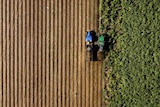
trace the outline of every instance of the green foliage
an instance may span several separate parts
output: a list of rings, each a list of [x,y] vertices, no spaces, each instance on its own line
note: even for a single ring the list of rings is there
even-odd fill
[[[120,14],[121,6],[121,0],[101,0],[100,3],[100,9],[99,7],[100,12],[99,12],[101,17],[100,18],[100,23],[99,32],[101,33],[108,32],[108,35],[113,34],[110,36],[115,37],[121,33],[119,32],[120,30],[118,26],[120,25],[120,21],[121,17],[117,17],[120,16],[121,12]]]
[[[100,5],[101,22],[100,29],[101,32],[105,32],[116,40],[116,48],[110,52],[106,62],[106,67],[112,69],[112,70],[105,75],[108,81],[106,85],[105,92],[105,100],[110,107],[152,107],[160,107],[160,4],[159,0],[105,0],[101,0]],[[108,30],[106,29],[111,28]]]

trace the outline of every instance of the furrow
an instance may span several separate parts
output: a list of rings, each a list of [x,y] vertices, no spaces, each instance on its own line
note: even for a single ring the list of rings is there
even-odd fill
[[[46,107],[49,107],[49,102],[50,104],[49,100],[50,101],[49,97],[50,89],[50,83],[49,85],[50,79],[50,66],[49,62],[50,64],[49,59],[50,53],[49,52],[50,38],[50,2],[49,1],[51,0],[48,0],[46,3],[46,7],[45,5],[46,11],[46,28],[45,26],[46,30],[45,29],[46,33],[46,36],[45,34],[46,38],[46,70],[45,68],[46,74]]]
[[[77,24],[79,29],[78,30],[77,32],[79,44],[78,45],[78,53],[77,51],[78,55],[77,58],[78,56],[78,66],[79,64],[78,69],[77,77],[78,81],[77,92],[78,93],[77,102],[77,107],[81,107],[82,106],[81,103],[82,96],[81,87],[81,81],[82,77],[81,74],[82,70],[81,72],[82,66],[82,59],[83,61],[82,56],[82,29],[81,31],[82,27],[82,0],[79,0],[78,5],[78,17],[79,21],[78,19],[78,24]]]
[[[89,95],[90,98],[89,103],[90,107],[93,107],[93,90],[94,92],[93,88],[94,90],[93,86],[96,84],[93,84],[93,79],[94,81],[93,74],[96,73],[92,71],[94,71],[93,66],[94,66],[94,62],[91,62],[90,67],[90,76],[89,74],[90,78],[90,84],[89,89],[90,95],[89,93],[90,97]],[[95,12],[94,7],[94,0],[93,0],[90,5],[89,9],[90,17],[90,22],[89,20],[90,25],[90,29],[93,30],[94,30],[94,10]]]
[[[74,85],[73,92],[73,98],[74,100],[73,107],[76,107],[77,105],[77,93],[78,95],[77,90],[77,71],[78,73],[77,68],[78,68],[77,59],[78,55],[77,57],[77,53],[78,43],[81,42],[77,40],[78,36],[79,36],[77,30],[78,32],[78,13],[77,15],[78,9],[77,11],[78,6],[78,2],[79,1],[75,0],[74,5],[73,9],[74,7],[74,14],[73,12],[74,16],[73,19],[74,17],[74,23],[73,27],[75,28],[73,32],[73,38],[74,36],[73,40],[74,48],[73,47],[74,51],[73,50],[74,54],[73,52],[74,56],[74,65],[73,74],[74,72],[73,78],[74,84],[73,87]]]
[[[2,18],[3,20],[2,16],[3,18],[2,14],[2,10],[3,12],[2,7],[2,0],[0,0],[0,28],[1,26],[0,31],[0,72],[1,70],[0,75],[0,107],[2,107],[3,103],[3,95],[2,97],[3,89],[3,79],[2,75],[3,71],[3,51],[2,53],[3,49],[3,39],[2,41],[3,37],[3,22]]]
[[[25,69],[23,70],[27,71],[24,73],[25,79],[25,92],[24,99],[25,97],[24,101],[24,105],[27,107],[28,105],[27,106],[28,102],[28,97],[27,99],[28,95],[28,82],[27,84],[28,77],[27,73],[28,73],[28,67],[27,56],[27,52],[28,46],[27,48],[28,43],[27,38],[28,40],[28,28],[27,30],[28,24],[27,26],[28,22],[28,15],[29,17],[28,10],[28,4],[27,0],[26,0],[25,5],[25,52],[24,50],[25,54],[24,52],[25,60]]]
[[[21,107],[22,105],[22,48],[23,50],[22,46],[23,42],[22,44],[22,20],[23,22],[22,15],[22,1],[19,1],[18,10],[19,10],[18,13],[19,15],[18,26],[19,24],[18,29],[19,38],[18,43],[18,69],[17,67],[18,71],[18,107]]]
[[[28,16],[29,14],[28,23],[28,28],[29,26],[28,31],[28,36],[27,34],[28,38],[27,40],[28,44],[28,50],[27,48],[28,54],[27,53],[28,58],[28,62],[27,60],[28,64],[28,80],[27,81],[28,85],[27,83],[28,87],[28,91],[27,89],[28,93],[28,97],[27,102],[28,100],[28,106],[30,107],[31,101],[31,97],[30,99],[31,95],[31,87],[32,89],[31,84],[31,71],[32,73],[31,68],[31,42],[32,44],[31,37],[32,36],[31,33],[32,33],[31,30],[32,29],[31,26],[31,0],[29,0],[28,9],[29,7],[28,13],[29,11]]]
[[[38,107],[42,107],[42,35],[43,37],[42,32],[42,11],[43,13],[42,6],[42,2],[43,4],[42,0],[40,0],[38,4]]]
[[[42,19],[43,14],[43,10],[42,5],[43,7],[42,2],[43,4],[42,0],[40,0],[39,3],[38,19],[39,20],[38,24],[39,22],[38,26],[39,24],[38,29],[39,27],[38,36],[39,34],[38,41],[38,99],[39,97],[38,102],[38,107],[42,107],[42,101],[43,103],[42,99],[43,101],[42,94],[42,87],[43,89],[42,84],[43,75],[42,64],[42,51],[43,47],[42,49],[43,45],[43,41],[42,43],[43,37],[43,31],[42,33],[43,27],[43,22],[42,24],[43,17]]]
[[[48,90],[47,88],[48,91],[47,96],[48,94],[48,99],[47,104],[48,102],[48,107],[50,107],[50,103],[51,101],[50,97],[51,93],[50,95],[51,91],[51,85],[50,84],[51,80],[50,82],[51,78],[51,71],[52,73],[50,63],[51,63],[50,58],[51,52],[50,54],[51,46],[51,42],[50,44],[51,38],[51,3],[49,0],[49,7],[50,7],[49,11],[48,15],[49,13],[48,18],[49,22],[48,20],[49,27],[48,36],[49,34],[48,40],[49,38],[48,43],[48,71],[49,69],[48,73],[47,77],[48,75],[48,84],[47,82]]]
[[[7,83],[6,76],[6,52],[7,54],[6,50],[7,52],[6,48],[6,44],[7,44],[5,36],[6,34],[6,22],[5,24],[6,20],[5,18],[6,14],[5,9],[6,5],[5,7],[5,1],[2,1],[2,6],[3,4],[2,9],[2,14],[3,20],[2,18],[3,23],[2,21],[3,25],[2,27],[4,28],[2,28],[3,32],[3,48],[2,46],[3,50],[2,48],[3,52],[3,60],[2,58],[3,62],[3,70],[2,75],[3,81],[2,86],[3,90],[2,88],[3,92],[2,90],[3,100],[2,98],[3,102],[2,106],[6,106],[7,101],[6,94],[7,94],[6,91],[7,90],[6,87],[7,87],[6,84]]]
[[[70,42],[71,40],[70,44],[71,48],[70,46],[70,54],[71,52],[70,57],[70,107],[73,107],[74,100],[73,97],[74,92],[73,94],[74,90],[74,82],[73,77],[74,79],[73,75],[74,77],[74,66],[73,68],[74,64],[74,53],[73,55],[74,51],[73,52],[74,48],[74,44],[73,43],[74,39],[73,35],[74,37],[74,0],[71,0],[71,12],[70,10],[71,14],[71,19],[70,17],[71,22],[71,26],[69,27],[71,27],[70,31],[71,33]]]
[[[34,37],[34,12],[33,14],[34,10],[33,11],[34,7],[34,1],[30,1],[30,15],[29,13],[30,17],[29,23],[30,25],[30,39],[29,37],[30,41],[30,47],[29,45],[30,52],[29,57],[30,55],[29,60],[29,66],[30,70],[29,68],[30,75],[29,73],[30,80],[29,85],[30,83],[29,94],[29,105],[32,106],[33,106],[33,96],[34,96],[33,92],[34,92],[33,80],[34,76],[33,78],[34,71],[33,64],[34,57],[33,56],[34,52],[33,54],[34,50],[34,40],[35,42]]]
[[[70,0],[67,0],[67,4],[66,2],[67,8],[67,16],[66,14],[67,18],[67,25],[66,23],[67,27],[66,31],[67,29],[66,42],[66,51],[67,49],[66,53],[67,55],[66,56],[66,61],[67,59],[66,63],[67,61],[66,66],[67,66],[66,73],[66,104],[65,102],[66,107],[69,107],[69,102],[70,98],[69,94],[70,96],[69,92],[70,94],[70,80],[69,82],[70,78]]]
[[[17,95],[17,87],[18,89],[17,84],[17,55],[18,57],[17,52],[18,48],[17,50],[18,35],[18,28],[17,30],[18,26],[18,8],[17,10],[18,5],[18,1],[15,1],[15,6],[14,4],[15,12],[15,20],[14,18],[15,22],[15,23],[13,27],[15,27],[14,36],[14,45],[15,43],[14,48],[14,63],[13,61],[14,65],[14,89],[13,87],[14,95],[14,106],[17,106],[17,100],[18,102]]]
[[[57,95],[58,99],[58,107],[61,107],[61,103],[62,97],[61,98],[62,94],[61,80],[62,66],[61,64],[62,60],[62,27],[61,29],[62,25],[62,15],[61,17],[62,13],[62,3],[61,5],[62,0],[59,0],[58,3],[58,10],[59,8],[58,17],[58,21],[57,19],[58,23],[58,82],[57,80],[58,87],[58,97]]]
[[[58,77],[58,1],[56,0],[55,3],[55,16],[54,14],[55,18],[55,25],[54,30],[55,28],[54,32],[55,30],[54,34],[55,38],[54,36],[54,42],[55,40],[54,45],[55,47],[54,52],[55,50],[54,55],[54,107],[57,107],[58,106],[57,101],[58,103],[58,96],[57,98],[58,93],[57,95],[58,89],[58,83],[57,85]]]
[[[98,65],[97,67],[97,62],[95,62],[94,65],[95,66],[94,69],[93,73],[94,71],[93,78],[94,78],[93,83],[94,84],[93,89],[94,90],[93,93],[93,104],[94,106],[92,107],[96,107],[97,105],[96,101],[97,103],[97,72],[100,70],[97,69]]]
[[[7,107],[9,107],[10,100],[9,95],[10,97],[10,88],[9,90],[10,84],[10,60],[9,62],[10,58],[10,40],[9,42],[10,36],[10,27],[12,26],[9,25],[10,11],[9,12],[10,8],[9,5],[9,1],[5,2],[7,3],[6,12],[7,10],[6,19],[7,23],[5,24],[7,24],[6,29],[6,33],[5,37],[6,35],[7,47],[7,57],[6,58],[7,62],[7,66],[6,64],[7,68],[7,84],[6,82],[7,86],[7,91],[6,89],[7,93],[7,97],[6,95],[7,99]]]
[[[27,98],[26,99],[27,103],[26,101],[26,106],[29,107],[30,101],[29,103],[30,97],[30,22],[29,24],[30,20],[30,1],[27,1],[27,5],[26,9],[27,7],[26,13],[27,11],[27,15],[26,18],[27,16],[26,25],[27,23],[26,28],[27,26],[26,31],[27,29],[26,34],[26,89],[27,87],[26,92],[26,96]]]
[[[22,64],[22,72],[23,70],[22,77],[22,104],[23,102],[22,106],[25,107],[26,105],[26,87],[25,89],[26,85],[26,72],[25,74],[26,68],[26,55],[25,57],[26,49],[26,1],[22,3],[22,5],[23,9],[22,7],[23,13],[22,11],[23,15],[23,25],[22,30],[23,28],[22,33],[23,39],[22,40],[23,44],[22,42],[22,61],[23,59]]]
[[[94,80],[93,81],[93,85],[94,83],[93,88],[93,104],[94,106],[92,107],[97,107],[97,101],[98,103],[97,98],[98,98],[97,95],[98,94],[97,91],[97,76],[98,76],[97,72],[99,72],[98,67],[97,69],[98,66],[96,61],[94,64],[95,68],[94,66],[94,69],[93,73],[94,71],[93,76]]]
[[[19,44],[19,35],[20,37],[19,32],[19,17],[20,19],[18,11],[19,9],[19,1],[17,1],[16,12],[16,25],[17,29],[16,27],[17,32],[16,30],[17,36],[17,41],[15,41],[16,46],[15,51],[15,63],[16,61],[15,66],[15,91],[14,89],[15,93],[15,105],[18,107],[18,97],[19,89],[18,85],[19,77],[18,79],[19,71],[18,67],[19,65],[19,58],[18,60],[19,52],[18,48]]]
[[[54,91],[54,81],[53,83],[54,79],[54,71],[55,73],[54,68],[54,54],[55,52],[54,47],[55,49],[54,44],[54,38],[55,34],[54,36],[55,28],[54,30],[55,26],[54,28],[55,18],[54,13],[55,9],[53,8],[56,6],[52,5],[56,2],[53,0],[51,0],[50,15],[51,13],[50,18],[51,22],[50,23],[51,28],[50,29],[50,107],[53,107],[54,106],[53,101],[54,103],[53,91],[54,93],[53,89]]]
[[[39,34],[38,36],[39,25],[38,20],[39,22],[38,17],[38,8],[39,10],[38,2],[39,4],[38,0],[35,0],[34,2],[34,6],[33,11],[35,12],[33,20],[34,20],[34,25],[33,23],[34,30],[33,34],[34,32],[33,38],[34,36],[34,42],[33,46],[34,44],[33,55],[33,62],[34,60],[33,64],[33,68],[34,66],[33,71],[33,88],[34,86],[33,91],[34,91],[33,94],[34,94],[33,97],[33,101],[34,105],[32,106],[36,107],[38,106],[37,101],[38,103],[37,99],[38,101],[38,93],[37,95],[38,91],[38,70],[37,72],[38,68],[38,42]]]
[[[62,87],[61,85],[62,89],[62,107],[63,107],[67,106],[65,105],[66,99],[65,101],[66,95],[65,91],[66,89],[66,36],[67,38],[66,33],[67,33],[66,30],[66,26],[67,28],[66,24],[67,26],[66,21],[66,17],[67,19],[66,14],[66,0],[63,0],[62,3],[62,9],[63,7],[62,11],[62,15],[63,19],[62,24],[62,50],[63,48],[62,53],[62,77],[61,75],[62,81],[62,85],[61,83]]]
[[[101,107],[102,105],[102,95],[103,97],[102,92],[102,64],[99,64],[98,66],[99,70],[98,75],[98,81],[97,79],[98,83],[98,86],[97,84],[98,90],[97,88],[98,92],[97,91],[98,94],[98,100],[97,98],[98,103],[97,101],[98,106],[96,107]]]
[[[43,1],[42,5],[43,3],[42,8],[42,24],[43,22],[42,27],[42,106],[45,107],[46,105],[46,71],[45,73],[46,67],[46,57],[45,59],[46,53],[46,30],[45,32],[46,28],[45,29],[46,25],[46,15],[45,17],[46,13],[46,2],[47,1],[43,0]]]
[[[83,55],[82,59],[83,63],[82,61],[82,71],[81,69],[82,73],[81,75],[82,75],[81,87],[82,85],[81,89],[82,93],[81,104],[82,102],[82,107],[86,107],[85,102],[86,104],[86,95],[85,97],[86,93],[86,78],[85,80],[86,74],[85,76],[86,70],[85,71],[86,63],[85,59],[86,61],[86,55],[85,44],[85,40],[86,32],[85,34],[86,28],[86,5],[85,7],[86,2],[87,1],[83,0],[82,5],[82,57]]]
[[[90,80],[90,61],[87,61],[86,64],[86,77],[85,75],[86,79],[86,107],[87,107],[91,106],[89,104],[90,97],[89,99],[89,86],[90,82],[89,84]],[[85,14],[86,18],[86,31],[92,30],[90,28],[90,14],[89,7],[90,9],[90,4],[88,1],[86,4],[86,16]],[[89,60],[91,59],[86,58]]]
[[[44,79],[44,83],[45,93],[43,93],[44,95],[45,101],[44,102],[45,106],[48,105],[47,102],[47,69],[48,71],[47,67],[48,63],[47,65],[47,39],[48,35],[46,34],[48,34],[47,29],[50,29],[48,28],[47,27],[47,12],[48,14],[47,9],[47,1],[45,0],[44,3],[44,15],[45,19],[43,20],[45,25],[44,26],[44,35],[43,35],[45,39],[44,44],[44,49],[45,47],[44,51],[45,55],[44,53],[44,60],[45,64],[44,69],[45,67],[44,72],[44,76],[45,74]]]
[[[11,105],[10,103],[11,107],[15,106],[14,105],[14,36],[15,38],[14,34],[15,28],[13,27],[11,27],[11,42],[10,40],[11,44],[11,54],[12,52],[11,57],[11,67],[10,65],[11,69],[11,72],[10,70],[11,74],[11,78],[10,76],[11,80],[11,84],[10,82],[11,86],[10,84],[11,90],[11,98],[10,96],[11,100]],[[14,26],[15,23],[14,18],[15,14],[13,13],[15,13],[14,8],[14,3],[15,2],[11,1],[11,24],[10,22],[11,26]]]

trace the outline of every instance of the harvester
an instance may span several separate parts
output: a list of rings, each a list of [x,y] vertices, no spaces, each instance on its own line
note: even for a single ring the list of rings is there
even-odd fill
[[[99,52],[103,52],[104,51],[105,39],[104,35],[100,35],[98,38],[98,40]]]

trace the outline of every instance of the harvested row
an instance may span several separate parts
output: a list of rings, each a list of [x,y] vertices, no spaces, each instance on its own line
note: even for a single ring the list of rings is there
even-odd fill
[[[102,103],[101,95],[102,91],[101,86],[101,62],[90,62],[86,61],[85,57],[86,53],[85,46],[85,31],[90,30],[95,30],[97,33],[98,23],[98,0],[91,0],[87,2],[84,0],[36,0],[14,0],[10,1],[0,0],[0,26],[1,24],[0,33],[0,107],[70,107],[101,107],[101,101]]]

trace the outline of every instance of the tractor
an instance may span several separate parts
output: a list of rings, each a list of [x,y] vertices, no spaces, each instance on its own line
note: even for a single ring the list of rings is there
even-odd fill
[[[94,51],[94,47],[93,34],[92,36],[91,31],[87,31],[86,40],[86,55],[88,60],[88,57],[90,61],[93,61],[94,59],[93,53]]]
[[[93,38],[90,31],[88,33],[87,31],[86,42],[86,47],[87,51],[91,51],[93,48]]]

